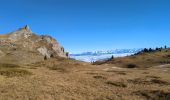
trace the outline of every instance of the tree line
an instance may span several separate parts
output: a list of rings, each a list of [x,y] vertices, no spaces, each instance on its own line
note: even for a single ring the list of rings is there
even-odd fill
[[[153,52],[158,51],[163,51],[161,50],[169,48],[165,45],[164,47],[160,47],[152,48],[145,48],[139,52],[134,55],[137,55],[141,53]]]

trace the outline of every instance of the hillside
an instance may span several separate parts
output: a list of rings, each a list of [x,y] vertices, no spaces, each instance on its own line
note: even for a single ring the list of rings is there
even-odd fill
[[[150,67],[157,66],[164,64],[170,64],[170,49],[163,49],[161,50],[157,50],[150,52],[143,52],[133,55],[124,57],[120,57],[108,60],[102,61],[98,61],[94,62],[94,65],[108,64],[112,64],[119,67],[123,67],[128,68],[128,67],[132,68],[130,67],[134,68],[132,67],[137,68],[146,68]]]
[[[39,62],[25,65],[1,63],[0,66],[0,100],[131,100],[169,100],[170,90],[170,66],[168,65],[163,67],[159,67],[144,69],[119,68],[115,66],[111,65],[91,65],[87,63],[77,61],[69,59],[63,58],[57,57],[59,58],[53,58],[49,59]]]
[[[45,36],[40,36],[32,32],[28,26],[27,25],[23,27],[18,29],[18,30],[5,34],[1,34],[0,37],[0,62],[23,63],[30,63],[35,62],[42,61],[45,59],[52,57],[60,56],[61,57],[68,57],[68,53],[65,52],[63,47],[53,38],[51,36],[43,35]]]

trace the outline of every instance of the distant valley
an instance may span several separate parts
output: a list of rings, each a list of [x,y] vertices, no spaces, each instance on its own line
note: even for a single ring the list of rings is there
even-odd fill
[[[136,48],[132,49],[121,49],[109,50],[103,51],[105,50],[98,51],[86,52],[74,54],[70,54],[70,57],[74,59],[82,61],[89,62],[100,60],[104,60],[109,58],[113,56],[116,57],[122,57],[134,54],[142,50],[142,48]]]

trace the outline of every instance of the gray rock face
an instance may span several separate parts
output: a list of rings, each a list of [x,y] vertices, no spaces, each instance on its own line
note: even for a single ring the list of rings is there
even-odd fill
[[[8,39],[12,41],[10,42],[14,42],[24,38],[26,39],[32,35],[33,33],[32,32],[27,25],[25,26],[24,27],[17,30],[18,31],[13,32],[10,34]]]
[[[55,52],[53,53],[57,54],[57,56],[65,57],[66,56],[67,57],[65,50],[64,52],[64,47],[59,44],[55,39],[50,36],[44,35],[46,36],[42,36],[42,39],[46,41],[46,42],[52,46],[52,51],[50,52]]]
[[[53,43],[53,38],[51,36],[45,35],[40,36],[43,38],[41,39],[48,41],[46,42],[50,44],[51,43]]]
[[[37,49],[44,57],[50,58],[50,54],[51,55],[48,51],[46,47],[41,47]]]
[[[17,56],[20,55],[20,57],[24,59],[28,57],[30,57],[34,58],[38,60],[38,59],[42,60],[45,57],[47,58],[56,57],[58,56],[67,58],[68,57],[68,53],[65,52],[63,46],[60,45],[55,39],[50,36],[45,35],[41,36],[39,36],[32,32],[28,26],[27,25],[15,31],[7,34],[1,34],[0,37],[0,55],[5,54],[12,54]],[[32,59],[28,61],[32,62],[30,61],[34,59]],[[40,59],[41,57],[42,59]]]

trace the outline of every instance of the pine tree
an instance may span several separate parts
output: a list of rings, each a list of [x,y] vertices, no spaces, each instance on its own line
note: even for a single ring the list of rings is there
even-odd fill
[[[146,48],[145,47],[143,51],[145,52],[147,52],[150,51]]]
[[[151,48],[149,48],[149,52],[152,52],[154,50]]]
[[[155,50],[159,50],[159,48],[157,46]]]
[[[114,58],[114,56],[112,54],[111,60],[115,59]]]

